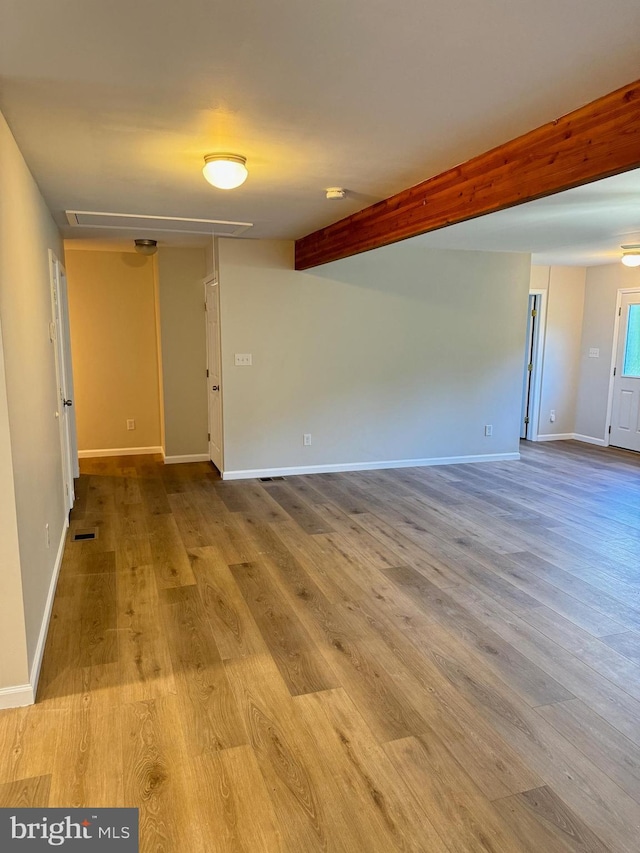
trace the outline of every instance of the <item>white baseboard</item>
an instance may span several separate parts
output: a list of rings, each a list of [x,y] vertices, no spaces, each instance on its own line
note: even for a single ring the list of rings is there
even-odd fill
[[[53,606],[57,584],[63,559],[67,533],[69,525],[68,516],[65,516],[62,532],[47,597],[43,618],[30,673],[30,683],[35,701],[40,672]]]
[[[172,456],[164,456],[164,464],[175,464],[195,462],[207,462],[210,458],[208,452],[203,454],[196,454]]]
[[[554,434],[538,435],[535,440],[540,441],[573,440],[574,440],[599,446],[608,446],[608,442],[604,439],[572,433],[565,434]]]
[[[598,438],[579,434],[575,434],[574,437],[575,440],[599,446],[608,446],[607,441],[603,438]]]
[[[24,684],[0,689],[0,710],[21,707],[34,704],[35,700],[35,691],[31,684]]]
[[[119,456],[159,454],[163,454],[163,447],[156,446],[154,447],[143,447],[115,448],[82,450],[78,451],[78,458],[104,457]]]
[[[575,435],[572,433],[568,433],[564,434],[538,434],[536,440],[541,442],[546,441],[567,440],[571,440],[575,438]]]
[[[288,476],[321,473],[331,473],[413,467],[419,467],[468,463],[519,460],[520,456],[518,452],[508,453],[488,454],[448,457],[439,457],[424,459],[414,459],[351,463],[343,463],[307,466],[227,471],[222,473],[222,480],[252,479],[261,477]]]

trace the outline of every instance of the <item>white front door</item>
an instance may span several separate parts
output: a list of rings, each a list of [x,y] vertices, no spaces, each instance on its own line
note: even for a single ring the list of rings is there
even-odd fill
[[[206,282],[207,357],[209,428],[209,457],[221,473],[223,469],[222,391],[221,386],[221,361],[220,338],[219,301],[219,288],[216,280],[211,279]]]
[[[75,414],[73,410],[73,383],[71,363],[69,326],[67,306],[66,274],[56,257],[50,254],[52,312],[51,338],[54,346],[57,389],[58,397],[56,414],[59,418],[65,505],[67,513],[72,509],[75,497],[74,486],[74,476],[78,476],[78,460],[76,436]]]
[[[640,293],[627,293],[622,295],[618,341],[615,370],[610,444],[623,448],[640,451]]]

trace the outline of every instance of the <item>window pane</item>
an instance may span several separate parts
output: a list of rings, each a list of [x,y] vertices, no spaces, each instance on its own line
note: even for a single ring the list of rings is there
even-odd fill
[[[625,347],[623,374],[627,376],[640,376],[640,304],[631,304],[629,308],[627,331],[627,335]]]

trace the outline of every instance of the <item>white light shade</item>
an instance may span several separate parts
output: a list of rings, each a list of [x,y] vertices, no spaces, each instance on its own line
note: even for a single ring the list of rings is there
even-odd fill
[[[205,165],[203,169],[203,173],[207,181],[214,186],[221,189],[232,189],[238,187],[246,180],[248,173],[246,166],[246,158],[239,155],[229,154],[211,154],[205,156]]]
[[[628,267],[636,267],[640,266],[640,246],[632,246],[626,247],[622,246],[623,250],[622,263]]]

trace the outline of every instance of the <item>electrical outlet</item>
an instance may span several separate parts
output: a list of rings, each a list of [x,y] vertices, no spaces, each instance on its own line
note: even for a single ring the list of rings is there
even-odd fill
[[[303,437],[303,445],[306,446],[311,446],[312,442],[311,438],[311,434],[304,434]]]
[[[590,347],[589,349],[589,353],[588,357],[591,358],[599,358],[599,348],[595,347]]]
[[[45,525],[45,538],[46,548],[49,549],[50,547],[50,532],[49,525],[47,522]]]
[[[555,422],[556,418],[556,414],[555,410],[550,410],[550,415],[549,419],[551,423]]]
[[[252,366],[252,353],[234,353],[234,366]]]
[[[493,433],[493,426],[491,425],[485,425],[484,432],[485,436],[488,437],[492,437]]]
[[[135,430],[135,419],[127,419],[126,424],[127,430]]]

